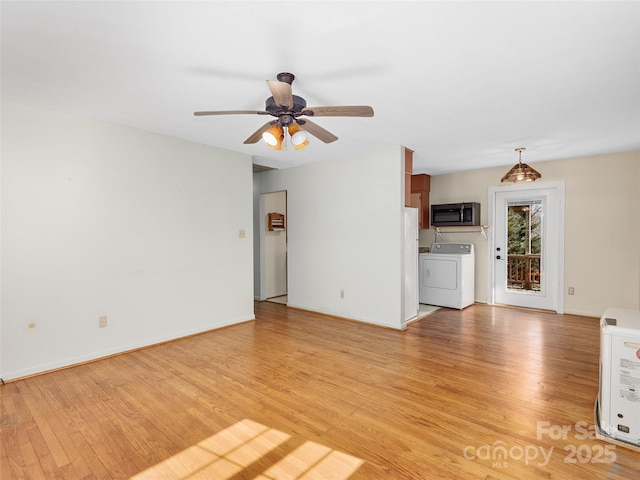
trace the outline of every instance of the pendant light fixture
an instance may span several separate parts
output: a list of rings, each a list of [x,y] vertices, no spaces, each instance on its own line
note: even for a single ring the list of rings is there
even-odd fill
[[[518,163],[511,168],[501,179],[501,183],[508,182],[517,183],[534,181],[541,178],[541,174],[527,164],[523,164],[521,160],[522,151],[526,150],[526,147],[519,147],[515,149],[519,154],[519,158]]]

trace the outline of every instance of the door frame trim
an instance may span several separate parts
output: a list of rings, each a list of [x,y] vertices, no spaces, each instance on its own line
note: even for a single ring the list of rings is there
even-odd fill
[[[497,193],[520,191],[525,192],[530,190],[545,189],[556,189],[558,196],[558,258],[556,274],[558,279],[557,292],[556,312],[559,314],[564,314],[564,263],[565,253],[564,249],[565,219],[565,180],[545,182],[535,182],[523,184],[513,184],[497,186],[490,186],[488,189],[488,214],[490,230],[489,242],[488,269],[489,278],[488,285],[488,305],[495,305],[495,270],[494,253],[496,240],[495,221],[496,214],[495,210],[496,198]]]

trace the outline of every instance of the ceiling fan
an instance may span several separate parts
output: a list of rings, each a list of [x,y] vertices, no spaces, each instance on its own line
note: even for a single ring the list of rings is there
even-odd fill
[[[266,80],[272,96],[266,99],[265,110],[198,111],[194,112],[195,116],[240,114],[270,115],[277,118],[264,124],[244,141],[244,145],[257,143],[262,137],[273,149],[281,150],[282,143],[285,138],[284,131],[286,129],[296,149],[304,148],[308,143],[306,132],[326,143],[334,142],[338,137],[310,120],[302,117],[320,116],[371,117],[375,114],[371,106],[334,106],[308,107],[304,98],[292,94],[292,83],[295,77],[292,73],[283,72],[277,75],[277,80]]]

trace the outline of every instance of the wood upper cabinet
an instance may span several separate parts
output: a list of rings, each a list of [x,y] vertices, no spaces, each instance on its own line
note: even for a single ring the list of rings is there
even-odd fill
[[[405,206],[418,208],[418,215],[419,229],[428,229],[430,225],[429,195],[430,189],[430,176],[426,174],[412,175],[413,165],[413,151],[405,147]]]
[[[430,175],[424,174],[411,175],[411,206],[418,208],[419,229],[426,229],[430,228],[430,212],[429,203],[430,181]]]
[[[412,180],[412,171],[413,155],[413,151],[405,147],[405,206],[411,206]]]
[[[411,193],[428,192],[430,191],[430,175],[424,174],[418,174],[412,175],[411,182]]]

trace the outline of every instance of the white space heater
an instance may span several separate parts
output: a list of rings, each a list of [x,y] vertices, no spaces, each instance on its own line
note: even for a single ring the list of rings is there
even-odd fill
[[[600,319],[600,382],[595,414],[598,434],[602,438],[636,450],[640,445],[640,311],[614,308],[609,308]]]

